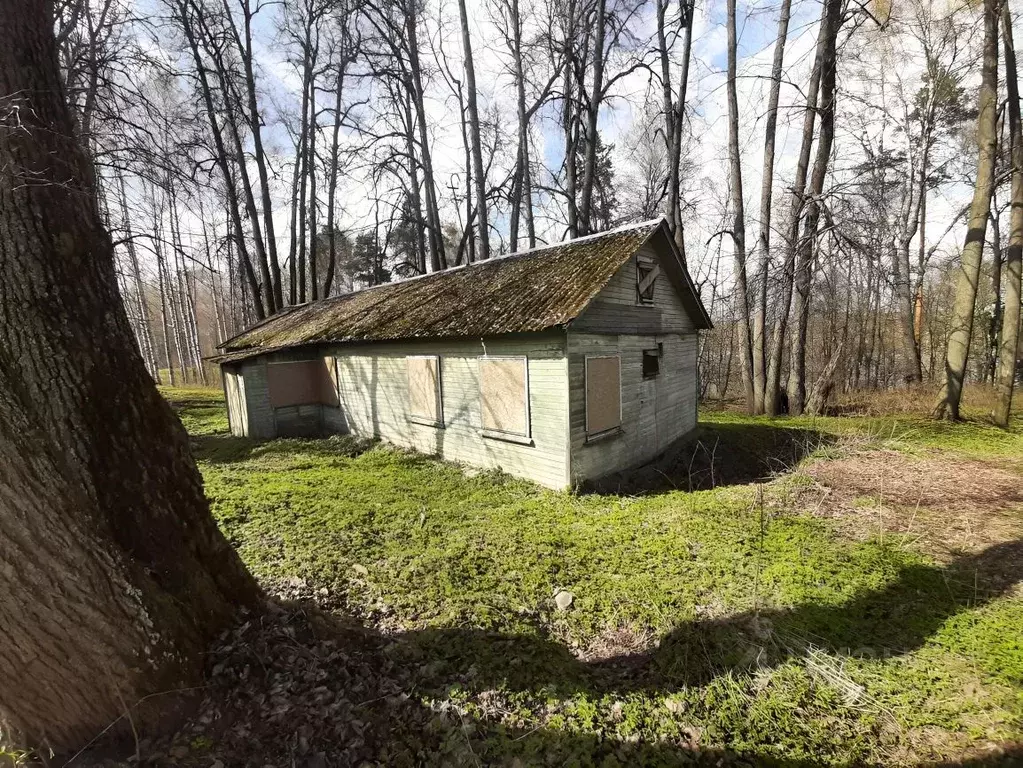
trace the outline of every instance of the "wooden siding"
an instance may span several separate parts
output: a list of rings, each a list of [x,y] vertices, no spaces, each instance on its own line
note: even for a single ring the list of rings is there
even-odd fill
[[[266,355],[246,361],[241,366],[241,371],[244,412],[244,428],[235,431],[234,423],[243,421],[234,417],[234,405],[228,399],[229,419],[232,425],[232,433],[262,439],[277,437],[302,437],[315,436],[327,433],[341,433],[347,431],[339,407],[316,403],[295,404],[277,407],[272,406],[268,374],[269,366],[283,363],[309,361],[325,366],[333,363],[306,351],[286,351]],[[323,398],[334,402],[335,392],[320,392]],[[325,373],[323,390],[329,388],[329,378]]]
[[[697,336],[694,323],[664,272],[656,280],[653,305],[638,305],[636,286],[636,259],[635,255],[615,275],[586,311],[570,326],[568,336],[568,362],[570,395],[571,475],[573,484],[639,465],[652,459],[696,426],[697,392]],[[585,360],[587,356],[618,354],[621,359],[621,432],[587,442],[585,403]],[[642,371],[643,350],[655,349],[663,343],[659,376],[644,379]],[[657,258],[656,251],[648,246],[637,253],[639,257]]]
[[[552,488],[565,488],[568,484],[568,393],[564,333],[551,333],[499,337],[480,341],[432,340],[325,348],[324,353],[336,355],[342,418],[352,434],[381,439],[450,460],[483,467],[497,468]],[[529,444],[483,436],[478,358],[483,355],[527,356],[531,424]],[[406,357],[410,355],[440,355],[444,426],[438,427],[409,420]]]
[[[657,250],[646,244],[620,268],[588,307],[570,326],[571,331],[587,333],[636,334],[694,333],[694,324],[668,277],[663,270],[655,282],[654,291],[654,304],[638,304],[636,264],[637,258],[659,259]]]
[[[261,439],[275,437],[276,433],[273,409],[270,403],[269,390],[266,369],[266,358],[258,358],[242,364],[241,373],[244,378],[245,398],[247,417],[247,436]]]
[[[695,332],[687,335],[670,334],[644,336],[570,333],[568,337],[568,361],[570,393],[571,473],[575,483],[639,465],[653,458],[696,426],[697,388],[697,338]],[[621,431],[587,443],[585,403],[585,360],[587,356],[618,354],[621,360]],[[644,379],[642,371],[643,350],[657,348],[658,343],[664,344],[659,376]]]

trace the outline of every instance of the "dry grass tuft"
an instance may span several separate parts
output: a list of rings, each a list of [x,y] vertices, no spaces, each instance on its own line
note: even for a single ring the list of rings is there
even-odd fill
[[[816,496],[813,502],[816,515],[834,518],[845,531],[859,538],[893,533],[908,534],[924,550],[943,560],[958,554],[980,550],[992,544],[1023,536],[1023,482],[1019,475],[988,462],[941,456],[913,456],[890,450],[860,451],[843,457],[813,462],[803,470],[816,483],[803,487],[803,495]]]

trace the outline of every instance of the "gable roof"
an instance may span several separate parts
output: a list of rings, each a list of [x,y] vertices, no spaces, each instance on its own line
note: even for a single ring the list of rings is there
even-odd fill
[[[216,362],[231,362],[286,348],[324,343],[402,340],[445,337],[482,337],[512,333],[540,331],[567,324],[577,317],[635,252],[654,237],[663,238],[665,272],[676,287],[697,328],[711,328],[710,320],[680,259],[663,220],[658,220],[378,286],[290,308],[252,327],[220,345],[224,353],[210,359]]]

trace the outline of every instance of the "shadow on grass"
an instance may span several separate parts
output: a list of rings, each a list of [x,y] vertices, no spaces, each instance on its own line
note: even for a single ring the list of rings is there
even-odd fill
[[[1023,540],[999,544],[946,566],[906,565],[883,589],[867,591],[840,605],[805,604],[719,619],[688,621],[650,651],[586,662],[550,638],[450,628],[388,634],[322,613],[312,605],[290,604],[245,621],[213,654],[207,698],[193,728],[177,738],[212,742],[225,765],[262,764],[271,759],[291,765],[470,765],[675,766],[690,765],[803,767],[823,764],[862,765],[868,757],[795,759],[779,754],[786,744],[780,733],[756,730],[739,704],[729,700],[704,701],[696,688],[726,674],[746,672],[824,653],[878,657],[905,654],[924,645],[949,618],[1002,596],[1022,579]],[[593,706],[606,694],[629,701],[634,693],[684,694],[697,690],[694,709],[663,716],[668,724],[656,739],[636,740],[642,722],[618,736],[615,723],[594,711],[591,720],[566,721],[565,714],[578,717],[578,706]],[[1019,764],[1020,750],[938,764],[986,767]],[[701,718],[716,722],[715,743],[743,742],[742,755],[702,745]],[[808,714],[801,707],[790,714],[806,732],[834,721],[832,710]],[[517,690],[528,694],[525,701],[505,705],[500,696]],[[549,704],[576,694],[584,694],[565,710]],[[815,743],[799,743],[803,754],[817,755]],[[531,712],[525,719],[511,710],[525,706]]]
[[[193,436],[191,440],[192,453],[197,460],[211,464],[227,464],[243,462],[258,457],[280,457],[284,459],[293,458],[297,455],[323,457],[355,457],[372,447],[376,441],[345,435],[333,435],[329,437],[301,438],[283,438],[264,440],[221,434]]]
[[[701,425],[692,433],[684,437],[652,462],[636,469],[617,472],[585,485],[580,490],[585,493],[636,495],[660,493],[675,490],[707,490],[715,487],[755,483],[792,468],[807,456],[836,441],[833,435],[808,428],[785,427],[767,423],[711,423]]]
[[[774,665],[821,650],[863,658],[895,657],[920,648],[953,615],[983,605],[1011,590],[1023,577],[1023,539],[994,545],[977,554],[963,557],[946,567],[920,564],[905,566],[884,589],[868,591],[836,606],[810,602],[793,607],[746,612],[722,618],[693,620],[680,625],[648,652],[613,656],[592,662],[580,661],[565,647],[542,636],[497,634],[471,630],[433,629],[408,633],[400,639],[414,657],[426,657],[436,662],[442,678],[464,672],[466,659],[472,659],[477,668],[471,685],[484,688],[504,684],[522,691],[551,685],[561,693],[668,693],[686,686],[705,685],[721,674]],[[1023,666],[1019,682],[1023,686]]]

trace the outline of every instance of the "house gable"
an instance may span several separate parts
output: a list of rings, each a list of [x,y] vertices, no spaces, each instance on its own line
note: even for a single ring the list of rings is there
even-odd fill
[[[570,325],[571,331],[583,333],[638,334],[690,333],[710,325],[699,299],[678,259],[665,229],[660,228],[619,268],[606,285]]]

